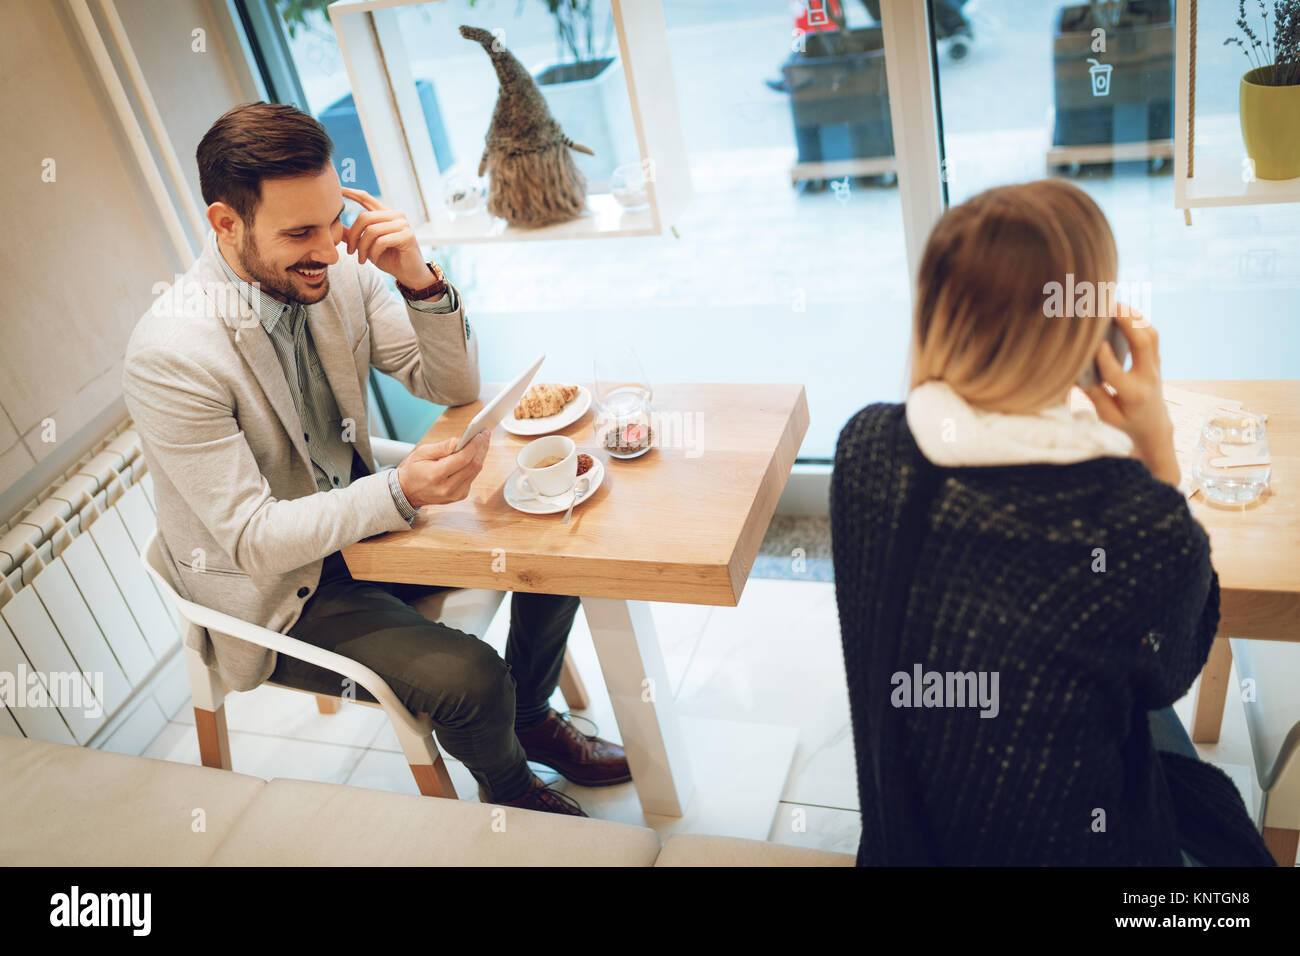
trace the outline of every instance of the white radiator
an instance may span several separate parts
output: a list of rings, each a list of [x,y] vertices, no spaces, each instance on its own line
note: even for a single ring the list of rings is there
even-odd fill
[[[105,441],[0,530],[0,733],[81,745],[101,743],[102,731],[181,644],[175,608],[159,592],[137,557],[156,526],[151,486],[137,436],[127,418]]]

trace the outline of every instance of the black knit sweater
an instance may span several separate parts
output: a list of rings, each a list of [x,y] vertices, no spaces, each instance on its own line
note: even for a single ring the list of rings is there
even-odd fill
[[[928,462],[913,440],[901,404],[877,404],[859,411],[839,436],[830,494],[837,601],[851,709],[863,827],[858,864],[1181,865],[1180,846],[1207,865],[1273,864],[1230,778],[1210,764],[1153,749],[1146,715],[1182,697],[1207,659],[1219,618],[1219,590],[1206,535],[1177,491],[1133,459],[1106,457],[1070,464],[939,468]],[[917,702],[894,675],[911,675],[920,672],[998,674],[998,713],[984,718],[978,706],[897,706]]]

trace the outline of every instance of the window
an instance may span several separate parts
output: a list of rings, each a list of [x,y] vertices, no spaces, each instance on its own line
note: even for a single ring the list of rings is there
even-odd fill
[[[800,460],[830,460],[841,425],[864,403],[901,398],[910,325],[906,259],[893,165],[881,32],[864,4],[829,5],[820,17],[792,3],[731,0],[664,0],[663,7],[694,196],[676,223],[677,235],[445,246],[434,252],[464,295],[478,335],[484,380],[506,381],[544,350],[548,379],[590,383],[593,353],[605,343],[633,343],[651,381],[798,381],[807,387],[811,417]],[[403,33],[417,84],[425,80],[440,121],[425,107],[438,166],[476,167],[497,86],[483,50],[460,37],[453,28],[462,23],[501,29],[504,44],[536,71],[582,57],[588,25],[580,23],[578,50],[561,40],[545,0],[447,0],[407,10]],[[310,108],[320,116],[349,95],[329,22],[318,9],[309,9],[286,42]],[[617,43],[602,44],[610,3],[593,0],[591,30],[595,59],[617,52]],[[613,159],[626,159],[619,117],[611,117]],[[838,20],[848,34],[828,36]]]
[[[1096,199],[1109,220],[1119,248],[1121,288],[1140,289],[1146,302],[1134,303],[1159,330],[1164,379],[1294,379],[1300,366],[1300,341],[1294,326],[1300,315],[1300,218],[1294,203],[1194,209],[1190,228],[1174,205],[1173,157],[1174,7],[1172,0],[1141,0],[1103,4],[1115,19],[1097,23],[1093,5],[1075,0],[1024,0],[1016,3],[982,3],[973,17],[969,56],[938,58],[948,198],[953,205],[990,186],[1056,175],[1066,176]],[[1244,154],[1237,117],[1238,81],[1249,64],[1239,51],[1222,43],[1235,34],[1236,3],[1200,3],[1197,34],[1197,143]],[[1097,49],[1096,29],[1105,29],[1105,50]]]

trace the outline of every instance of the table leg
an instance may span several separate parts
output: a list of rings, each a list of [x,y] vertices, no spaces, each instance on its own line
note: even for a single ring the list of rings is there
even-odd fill
[[[572,651],[567,651],[564,658],[558,684],[560,690],[563,695],[567,707],[571,710],[586,710],[590,705],[589,696],[573,658]]]
[[[676,717],[671,690],[648,603],[605,598],[582,597],[582,602],[643,812],[681,817],[694,791],[694,779],[681,730]]]
[[[1225,700],[1229,682],[1232,657],[1230,645],[1226,636],[1216,636],[1201,674],[1193,706],[1193,724],[1191,736],[1194,743],[1215,743],[1219,741]]]

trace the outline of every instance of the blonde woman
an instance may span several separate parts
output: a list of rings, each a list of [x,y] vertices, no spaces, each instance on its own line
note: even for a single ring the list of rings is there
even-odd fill
[[[1170,705],[1187,691],[1206,660],[1218,621],[1219,588],[1206,535],[1179,492],[1170,421],[1162,399],[1157,331],[1103,294],[1117,281],[1117,248],[1103,213],[1085,193],[1064,181],[1051,180],[988,190],[944,214],[928,240],[918,279],[907,402],[869,405],[854,416],[839,436],[831,494],[835,578],[854,733],[863,828],[858,864],[1270,865],[1271,859],[1228,776],[1198,758]],[[1096,413],[1071,413],[1070,388],[1095,359],[1105,384],[1087,388]],[[1127,372],[1103,338],[1114,315],[1131,348],[1133,365]],[[1047,305],[1050,291],[1066,286],[1080,293],[1065,316]]]

